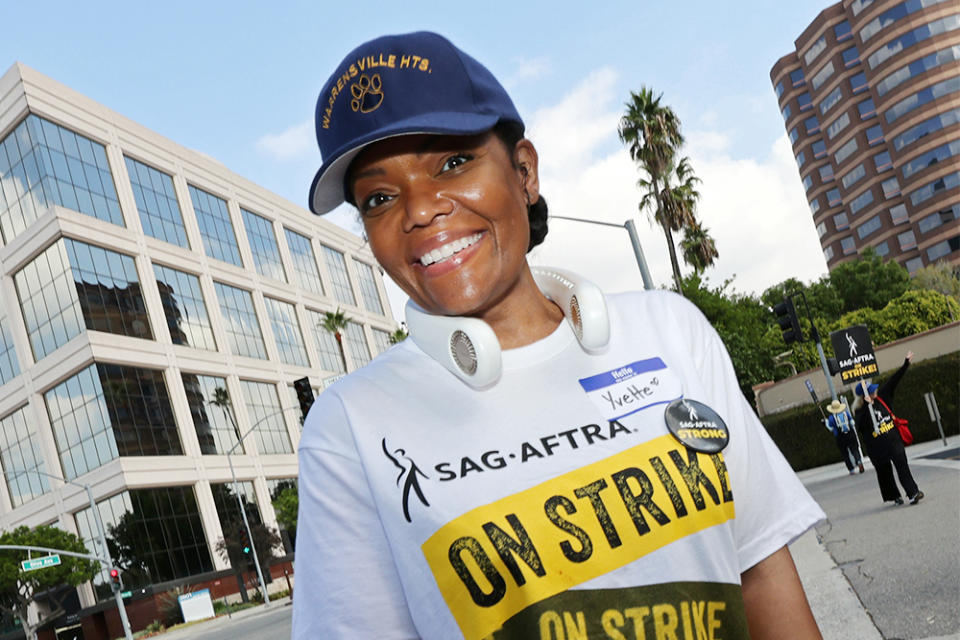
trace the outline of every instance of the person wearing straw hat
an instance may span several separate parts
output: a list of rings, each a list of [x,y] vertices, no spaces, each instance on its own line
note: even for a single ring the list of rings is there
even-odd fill
[[[911,504],[917,504],[924,496],[912,475],[902,439],[893,421],[892,405],[895,391],[900,381],[908,369],[914,354],[909,350],[902,365],[883,385],[869,384],[865,381],[858,382],[855,389],[856,397],[853,407],[857,429],[866,452],[876,470],[882,501],[900,505],[904,502],[894,477],[894,469],[906,495]]]
[[[844,462],[850,475],[855,475],[855,467],[859,469],[859,473],[865,473],[855,431],[853,417],[847,409],[846,405],[838,400],[834,400],[827,406],[827,410],[830,414],[826,421],[827,428],[831,430]]]
[[[524,135],[524,123],[503,87],[483,65],[438,34],[421,32],[375,38],[347,54],[320,92],[315,125],[323,163],[310,189],[310,208],[320,216],[346,201],[357,208],[374,257],[410,298],[405,314],[411,336],[323,391],[306,417],[299,447],[299,513],[292,635],[297,640],[354,638],[448,640],[629,637],[821,638],[786,545],[824,517],[744,399],[723,342],[696,307],[678,295],[663,291],[607,295],[575,273],[530,266],[526,254],[546,236],[547,206],[540,192],[537,149]]]

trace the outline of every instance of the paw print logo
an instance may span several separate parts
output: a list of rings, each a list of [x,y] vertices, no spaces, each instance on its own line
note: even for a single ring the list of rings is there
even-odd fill
[[[377,109],[381,105],[384,96],[381,89],[381,80],[379,74],[375,74],[370,77],[364,74],[356,82],[352,84],[350,90],[353,97],[351,101],[351,107],[354,112],[369,113]]]

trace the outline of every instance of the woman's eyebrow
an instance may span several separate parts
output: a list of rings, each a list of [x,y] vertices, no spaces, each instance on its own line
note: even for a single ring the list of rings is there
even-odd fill
[[[363,178],[377,176],[381,176],[385,173],[384,169],[375,167],[358,172],[351,176],[351,182],[354,182],[358,180]]]

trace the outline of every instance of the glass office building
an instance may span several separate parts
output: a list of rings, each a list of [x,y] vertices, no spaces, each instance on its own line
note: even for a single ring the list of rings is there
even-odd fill
[[[823,10],[795,42],[796,50],[778,59],[770,74],[828,268],[852,258],[870,246],[886,259],[896,259],[911,272],[940,260],[960,268],[960,8],[955,0],[844,0]]]
[[[295,485],[301,420],[292,381],[306,376],[318,391],[344,371],[358,368],[389,346],[384,337],[395,329],[379,268],[362,240],[241,177],[206,156],[180,146],[18,63],[0,77],[0,470],[0,530],[50,523],[80,536],[93,552],[97,529],[84,486],[91,487],[111,545],[120,551],[126,589],[214,576],[231,569],[216,544],[236,526],[240,512],[227,457],[230,451],[249,520],[277,526],[272,500],[281,489]],[[324,313],[339,308],[350,318],[342,357],[335,339],[318,325]],[[81,606],[90,607],[111,594],[102,575],[78,590]],[[226,390],[230,406],[215,403],[220,389]]]

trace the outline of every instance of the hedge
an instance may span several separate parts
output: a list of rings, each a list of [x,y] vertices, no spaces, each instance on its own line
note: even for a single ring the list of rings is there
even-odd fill
[[[944,433],[949,436],[960,433],[960,351],[934,359],[912,364],[897,388],[893,405],[896,416],[908,419],[916,443],[939,439],[940,435],[936,422],[931,421],[923,395],[930,390],[934,393],[941,417]],[[816,467],[841,461],[841,456],[832,435],[823,424],[821,414],[815,405],[809,404],[794,409],[760,418],[766,429],[795,471]],[[882,384],[895,370],[889,370],[875,381]]]

